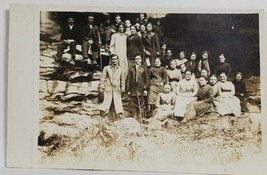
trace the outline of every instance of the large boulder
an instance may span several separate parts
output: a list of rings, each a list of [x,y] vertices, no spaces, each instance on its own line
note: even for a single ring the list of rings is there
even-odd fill
[[[251,96],[246,99],[245,100],[245,101],[241,103],[242,107],[242,108],[245,112],[256,113],[260,113],[261,111],[261,97],[259,96]]]
[[[244,80],[246,84],[246,89],[249,96],[259,96],[261,95],[260,90],[261,92],[260,87],[261,89],[260,82],[260,77],[253,76],[247,79],[244,79]]]
[[[136,119],[132,118],[123,118],[125,119],[118,120],[114,122],[115,129],[114,133],[115,131],[118,135],[122,136],[129,135],[139,135],[143,132],[142,131],[140,124]]]
[[[54,123],[52,121],[50,122],[46,122],[40,123],[39,128],[39,130],[44,132],[45,134],[45,139],[50,137],[54,135],[62,135],[72,137],[78,137],[80,134],[80,130],[72,126],[70,126],[62,124]]]

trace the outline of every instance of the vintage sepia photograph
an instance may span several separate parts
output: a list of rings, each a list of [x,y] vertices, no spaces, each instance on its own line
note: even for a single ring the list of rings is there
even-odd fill
[[[134,11],[40,11],[39,41],[39,71],[38,124],[36,146],[37,167],[100,170],[121,170],[199,173],[232,173],[240,161],[262,153],[262,108],[261,80],[260,23],[259,13],[214,13],[193,13],[142,11]]]

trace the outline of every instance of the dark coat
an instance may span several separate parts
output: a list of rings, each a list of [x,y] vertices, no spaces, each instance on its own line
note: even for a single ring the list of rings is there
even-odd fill
[[[218,64],[215,68],[215,75],[219,75],[223,72],[225,72],[227,76],[231,74],[232,68],[231,70],[231,65],[228,63],[222,63]]]
[[[70,29],[69,25],[63,25],[61,28],[62,35],[61,36],[61,41],[69,39],[72,39],[76,41],[77,42],[79,42],[81,38],[81,34],[79,33],[81,33],[79,29],[79,25],[78,27],[75,23],[72,29]]]
[[[96,25],[92,25],[92,29],[90,29],[89,25],[85,25],[82,30],[82,41],[88,41],[90,39],[94,40],[92,41],[97,43],[102,40],[100,38],[100,33],[99,29]]]
[[[174,58],[172,56],[168,58],[169,57],[163,56],[165,57],[161,58],[161,66],[165,68],[170,68],[170,61]]]
[[[163,30],[163,26],[154,25],[153,28],[153,32],[155,32],[158,36],[160,43],[162,42]]]
[[[151,65],[154,66],[155,59],[157,55],[156,56],[157,51],[159,54],[160,50],[160,46],[159,42],[158,35],[153,32],[148,33],[144,34],[143,39],[143,44],[145,48],[149,53],[150,51],[150,57],[149,55],[150,59]]]
[[[245,96],[246,94],[246,85],[244,81],[242,80],[238,81],[234,80],[231,82],[234,84],[235,88],[235,95],[238,97]],[[241,95],[242,94],[244,95]]]
[[[143,45],[142,38],[138,35],[137,34],[132,36],[132,35],[127,38],[127,58],[131,60],[135,60],[134,59],[136,55],[137,54],[138,54],[142,55],[143,51]]]
[[[206,85],[202,87],[198,90],[197,97],[198,95],[197,101],[201,101],[207,103],[211,103],[213,99],[212,94],[213,94],[213,90],[212,86],[208,85]]]
[[[141,96],[143,93],[143,91],[148,89],[149,85],[149,75],[147,67],[143,65],[140,65],[138,68],[138,72],[137,72],[136,71],[136,67],[135,65],[131,67],[130,67],[126,82],[126,91],[129,92],[130,92],[131,96]],[[136,72],[137,74],[138,76],[138,80],[136,83]]]
[[[198,70],[198,64],[196,60],[192,61],[190,60],[185,63],[186,69],[187,70],[191,71],[191,72],[196,74]]]

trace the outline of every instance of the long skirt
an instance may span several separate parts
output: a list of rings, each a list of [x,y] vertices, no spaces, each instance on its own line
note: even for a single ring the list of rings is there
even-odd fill
[[[184,117],[183,121],[185,122],[193,119],[197,117],[201,117],[205,114],[207,114],[213,112],[214,112],[214,108],[212,103],[204,103],[200,101],[191,101],[188,105],[186,111],[184,115]]]
[[[173,116],[173,110],[169,109],[167,110],[163,110],[158,108],[156,109],[155,109],[153,117],[154,119],[162,121],[168,118]]]
[[[218,97],[214,99],[215,111],[216,111],[221,115],[223,116],[228,114],[232,114],[236,116],[240,116],[241,112],[241,108],[240,101],[236,96],[231,97],[233,98],[226,98]]]
[[[154,105],[157,99],[159,93],[163,92],[163,86],[161,85],[151,85],[148,93],[148,105]]]
[[[173,110],[170,109],[164,110],[157,108],[156,110],[155,108],[154,114],[149,123],[148,126],[149,129],[161,129],[162,126],[167,122],[169,118],[173,116]]]
[[[196,99],[196,97],[190,97],[180,96],[176,96],[176,100],[174,110],[174,115],[176,116],[183,117],[186,111],[187,106],[191,101],[195,101]]]

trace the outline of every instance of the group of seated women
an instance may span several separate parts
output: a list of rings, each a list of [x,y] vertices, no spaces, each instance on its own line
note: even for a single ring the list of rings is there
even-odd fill
[[[201,117],[206,114],[211,113],[216,113],[222,116],[230,115],[237,116],[241,116],[241,111],[240,100],[245,96],[246,90],[245,84],[242,80],[242,73],[238,72],[234,81],[232,82],[227,80],[227,76],[230,72],[229,65],[223,66],[217,69],[217,75],[214,74],[209,77],[209,71],[203,68],[198,76],[192,71],[186,68],[184,63],[181,64],[180,68],[177,68],[177,61],[172,59],[170,61],[167,69],[161,66],[161,62],[160,59],[156,59],[155,67],[150,67],[150,72],[158,76],[151,76],[150,81],[160,81],[163,83],[154,84],[150,84],[148,96],[148,104],[153,111],[153,118],[162,121],[172,116],[179,117],[183,117],[181,122],[185,123],[197,117]],[[220,55],[219,59],[225,61],[224,55]],[[227,72],[223,71],[225,67],[229,71]]]

